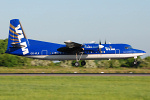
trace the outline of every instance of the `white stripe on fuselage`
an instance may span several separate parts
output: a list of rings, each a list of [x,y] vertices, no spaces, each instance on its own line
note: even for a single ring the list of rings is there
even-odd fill
[[[115,59],[124,58],[128,58],[140,56],[146,54],[144,53],[135,53],[131,54],[83,54],[82,56],[80,55],[78,55],[78,60],[80,57],[81,56],[81,60],[94,60],[109,59]],[[39,59],[52,60],[76,60],[76,55],[29,55],[31,56],[26,56],[26,57]]]

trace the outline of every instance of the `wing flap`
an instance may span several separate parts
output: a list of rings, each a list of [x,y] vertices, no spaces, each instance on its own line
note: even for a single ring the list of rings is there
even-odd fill
[[[12,48],[22,48],[27,46],[19,44],[13,43],[10,44],[14,47]]]

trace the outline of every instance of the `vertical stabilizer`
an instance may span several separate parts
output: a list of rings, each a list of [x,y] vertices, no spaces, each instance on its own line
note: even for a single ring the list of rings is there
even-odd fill
[[[8,44],[6,53],[14,54],[19,55],[25,55],[29,53],[29,48],[28,50],[29,45],[28,41],[23,29],[21,24],[19,20],[20,19],[14,19],[10,20],[9,34],[8,39]]]

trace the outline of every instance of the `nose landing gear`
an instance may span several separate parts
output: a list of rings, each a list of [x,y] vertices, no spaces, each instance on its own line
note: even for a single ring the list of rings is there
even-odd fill
[[[134,58],[135,62],[134,60],[134,65],[138,64],[137,63],[137,56],[135,57]]]

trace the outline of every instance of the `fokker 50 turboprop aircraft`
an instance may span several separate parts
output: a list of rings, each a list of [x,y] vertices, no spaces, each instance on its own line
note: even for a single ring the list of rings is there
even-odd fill
[[[146,52],[141,50],[135,49],[133,49],[130,45],[126,44],[101,44],[101,41],[99,44],[93,43],[88,43],[82,44],[69,41],[63,42],[66,44],[60,44],[48,42],[39,41],[30,39],[27,39],[19,19],[14,19],[10,20],[10,25],[9,32],[8,45],[6,53],[32,58],[50,60],[76,60],[75,66],[79,66],[79,61],[82,60],[81,64],[83,67],[86,63],[85,60],[92,60],[111,59],[130,58],[132,57],[137,58],[137,56],[140,56],[145,54]]]

